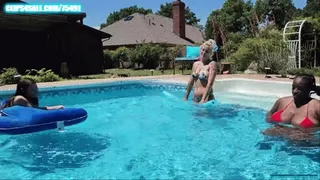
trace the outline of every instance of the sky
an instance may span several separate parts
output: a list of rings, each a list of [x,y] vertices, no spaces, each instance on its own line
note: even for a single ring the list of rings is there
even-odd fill
[[[100,27],[100,24],[105,22],[108,15],[114,11],[118,11],[122,8],[128,7],[134,5],[138,5],[136,6],[146,8],[152,9],[154,13],[160,9],[160,5],[168,2],[172,2],[175,0],[118,0],[114,1],[110,0],[24,0],[25,2],[30,3],[57,3],[55,4],[63,3],[67,4],[68,3],[74,3],[82,5],[82,11],[86,13],[87,17],[84,20],[84,24],[96,28]],[[197,18],[200,18],[200,24],[204,25],[209,14],[214,10],[221,8],[225,0],[181,0],[196,14]],[[305,5],[307,0],[293,0],[294,4],[297,8],[303,8]],[[255,2],[255,0],[252,1]]]

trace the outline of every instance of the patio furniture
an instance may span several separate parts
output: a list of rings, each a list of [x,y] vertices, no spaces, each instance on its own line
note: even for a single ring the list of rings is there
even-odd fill
[[[267,74],[271,73],[271,69],[272,68],[268,67],[263,68],[265,69],[265,74],[266,72],[265,78],[270,78],[272,77]]]
[[[181,70],[183,75],[183,71],[184,69],[186,64],[188,64],[192,63],[192,64],[196,61],[201,60],[199,59],[200,53],[200,46],[186,46],[186,56],[184,57],[176,57],[174,61],[173,62],[173,74],[175,74],[175,63],[182,63],[182,68]],[[218,47],[214,40],[213,51],[216,52],[218,51]]]
[[[223,62],[222,61],[221,66],[220,74],[231,74],[232,69],[231,66],[232,63],[230,62]]]
[[[193,64],[194,62],[199,60],[200,50],[200,46],[186,46],[186,56],[184,57],[176,57],[173,62],[173,74],[175,74],[175,64],[177,63],[181,63],[182,65],[182,75],[186,64],[192,63]]]

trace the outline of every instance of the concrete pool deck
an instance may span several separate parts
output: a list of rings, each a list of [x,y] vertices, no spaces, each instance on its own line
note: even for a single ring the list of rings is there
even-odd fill
[[[188,79],[189,79],[190,75],[163,75],[159,76],[149,76],[131,77],[111,78],[101,79],[97,79],[75,80],[71,80],[52,82],[41,83],[37,83],[39,88],[48,88],[52,87],[69,86],[73,86],[91,84],[101,83],[114,82],[124,81],[137,80],[158,80],[166,82],[185,83],[187,83]],[[239,78],[240,79],[259,80],[273,82],[285,82],[289,83],[293,80],[289,78],[279,78],[275,76],[277,75],[271,75],[271,78],[265,78],[265,75],[259,74],[252,75],[246,74],[233,74],[229,75],[218,75],[215,80],[223,80]],[[0,91],[2,91],[15,90],[16,86],[16,84],[12,84],[14,85],[6,85],[0,86]],[[320,82],[320,78],[316,77],[317,84],[319,84]]]

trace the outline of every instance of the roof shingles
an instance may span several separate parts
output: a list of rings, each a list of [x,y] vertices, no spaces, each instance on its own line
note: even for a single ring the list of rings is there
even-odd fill
[[[149,14],[145,15],[137,13],[134,13],[132,19],[128,21],[124,21],[124,18],[100,30],[113,35],[108,41],[104,41],[103,44],[105,46],[111,46],[134,45],[140,43],[165,43],[175,45],[191,45],[195,42],[200,43],[204,41],[201,31],[196,27],[190,25],[186,25],[186,38],[192,40],[190,41],[184,39],[173,33],[173,20],[159,15],[153,14]]]

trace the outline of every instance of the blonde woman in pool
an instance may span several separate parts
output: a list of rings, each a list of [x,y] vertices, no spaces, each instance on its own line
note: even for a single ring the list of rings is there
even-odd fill
[[[218,64],[216,61],[212,61],[213,53],[214,55],[213,49],[216,45],[216,42],[214,40],[210,39],[202,44],[200,47],[200,57],[199,61],[194,62],[192,69],[192,73],[188,82],[186,91],[184,99],[188,100],[189,95],[192,88],[194,87],[194,92],[193,101],[200,104],[200,103],[204,103],[214,99],[213,91],[212,87],[216,77],[218,70]]]

